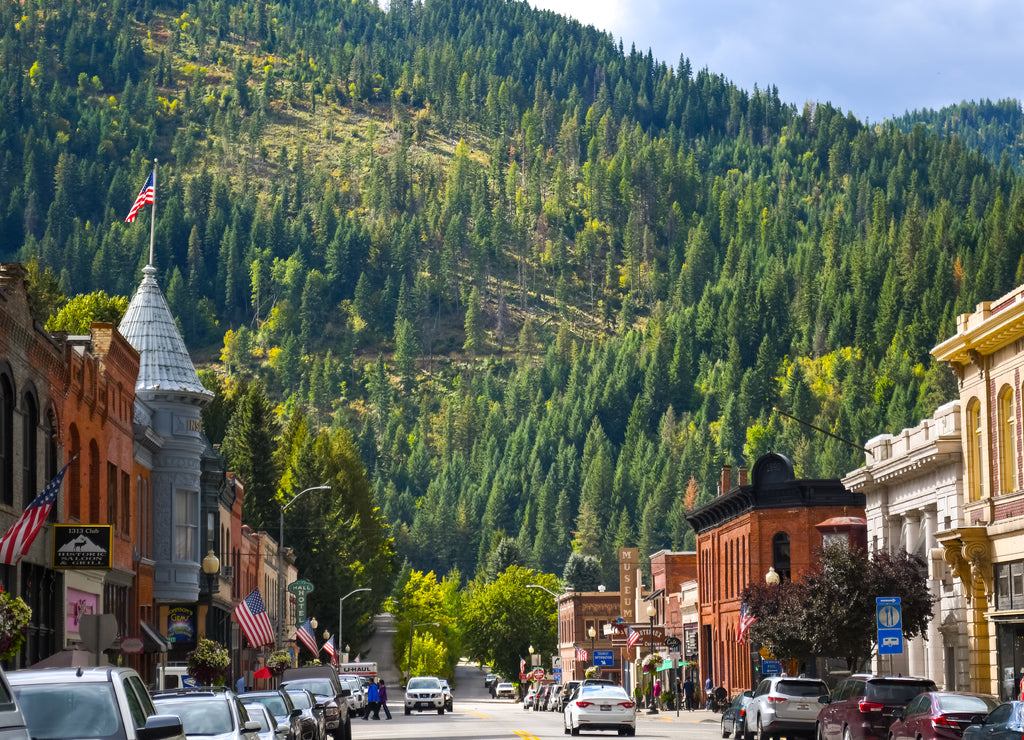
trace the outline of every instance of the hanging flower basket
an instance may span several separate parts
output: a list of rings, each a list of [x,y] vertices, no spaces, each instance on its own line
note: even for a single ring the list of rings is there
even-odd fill
[[[230,656],[228,650],[215,641],[201,637],[195,649],[187,655],[187,667],[188,675],[194,679],[200,686],[224,685],[227,671],[230,664]]]
[[[644,672],[652,673],[657,671],[658,667],[662,664],[663,660],[662,656],[657,653],[652,653],[645,657],[642,664]]]
[[[279,650],[270,654],[267,660],[266,667],[273,677],[277,677],[283,674],[284,670],[291,667],[291,657],[287,651]]]
[[[9,660],[14,658],[19,652],[25,640],[25,630],[31,618],[32,611],[21,598],[4,591],[0,591],[0,660]]]
[[[600,678],[601,674],[601,668],[597,666],[589,666],[585,671],[585,678]]]

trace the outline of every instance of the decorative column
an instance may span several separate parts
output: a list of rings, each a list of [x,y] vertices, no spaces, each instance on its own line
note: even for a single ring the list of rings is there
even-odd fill
[[[986,618],[989,597],[993,592],[993,578],[989,539],[985,526],[970,526],[937,534],[937,539],[944,549],[943,556],[962,586],[965,600],[968,637],[970,691],[995,695],[999,695],[999,688],[993,663],[996,652],[993,629]]]
[[[921,547],[921,512],[917,510],[910,510],[904,513],[904,526],[906,549],[908,553],[914,554],[923,549],[927,558],[927,549]],[[910,675],[921,676],[929,675],[926,660],[924,642],[924,637],[918,637],[907,642],[907,651],[908,671]]]
[[[947,672],[944,669],[943,640],[940,633],[940,628],[946,615],[943,612],[941,594],[941,582],[945,566],[941,557],[942,549],[937,546],[935,535],[937,528],[937,506],[931,505],[924,510],[923,533],[925,540],[925,553],[929,591],[940,596],[936,602],[934,615],[927,628],[927,641],[926,645],[928,674],[938,685],[944,685]],[[956,690],[954,686],[942,686],[948,691]]]

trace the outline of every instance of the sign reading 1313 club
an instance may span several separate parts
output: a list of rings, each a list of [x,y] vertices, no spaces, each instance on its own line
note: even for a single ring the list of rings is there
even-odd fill
[[[112,525],[77,525],[55,524],[53,542],[53,568],[90,569],[110,569],[112,565]]]

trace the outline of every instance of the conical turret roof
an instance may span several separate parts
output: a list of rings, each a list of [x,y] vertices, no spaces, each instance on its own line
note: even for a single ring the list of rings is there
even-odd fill
[[[213,393],[205,388],[200,381],[183,340],[155,278],[156,270],[151,264],[143,269],[144,277],[119,326],[120,333],[140,353],[140,367],[135,391],[179,392],[194,395],[207,401],[213,398]]]

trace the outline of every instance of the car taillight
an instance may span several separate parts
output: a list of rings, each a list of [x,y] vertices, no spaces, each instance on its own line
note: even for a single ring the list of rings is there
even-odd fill
[[[858,704],[859,711],[863,713],[874,712],[880,712],[884,710],[884,705],[880,703],[862,700]]]
[[[779,703],[787,701],[787,697],[769,696],[767,700],[771,703]]]
[[[745,707],[744,709],[740,709],[739,714],[739,716],[741,719],[745,718]]]
[[[588,701],[577,701],[576,703],[577,707],[581,708],[585,708],[591,706],[593,706],[593,703]]]
[[[634,707],[634,703],[632,702],[626,701],[628,702],[621,702],[617,705],[626,709],[630,709]]]
[[[932,719],[933,726],[937,726],[950,727],[959,729],[959,723],[955,720],[943,715],[941,715]]]

